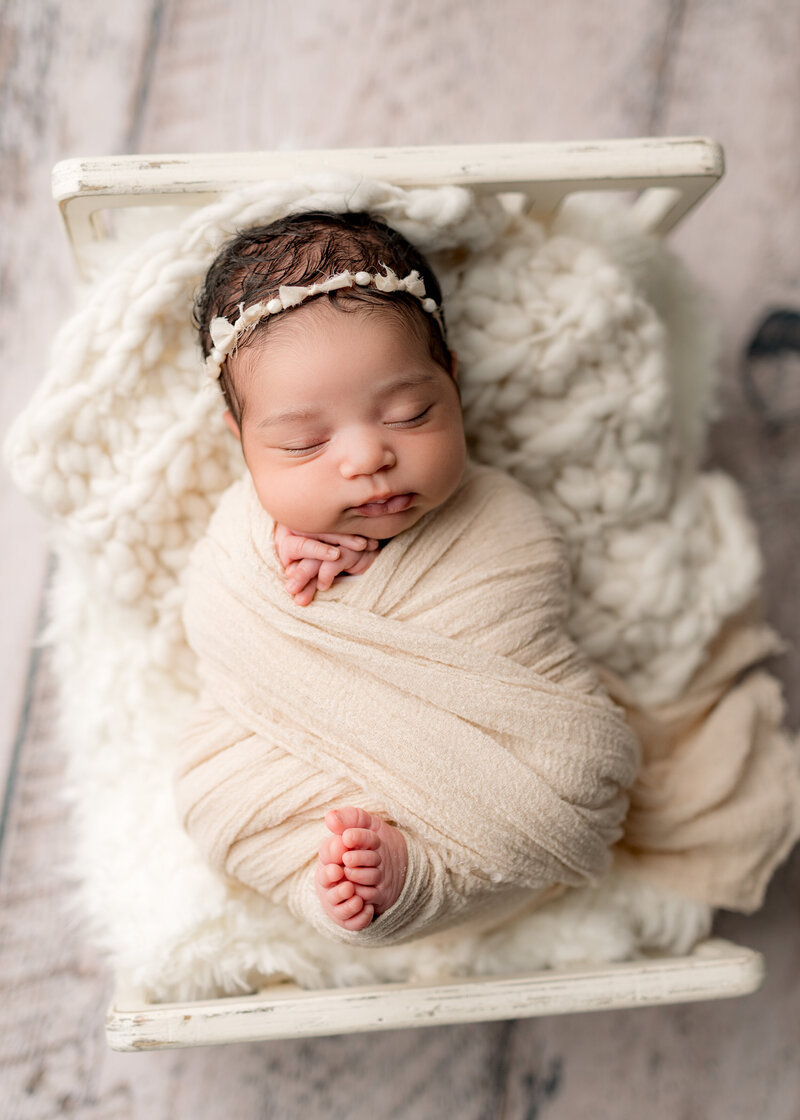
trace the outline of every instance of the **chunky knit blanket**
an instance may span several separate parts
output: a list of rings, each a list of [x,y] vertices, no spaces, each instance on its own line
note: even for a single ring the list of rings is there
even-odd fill
[[[16,482],[51,520],[57,565],[50,594],[49,640],[60,689],[61,737],[68,754],[75,834],[71,863],[96,940],[121,972],[153,998],[179,998],[242,990],[284,973],[312,985],[546,966],[590,958],[616,960],[650,947],[682,952],[707,929],[713,897],[696,876],[689,895],[675,809],[655,796],[662,770],[657,751],[644,764],[645,785],[633,791],[637,842],[645,814],[677,827],[662,834],[658,877],[613,869],[594,887],[570,891],[494,936],[436,934],[413,944],[362,950],[330,942],[254,891],[212,872],[177,820],[172,785],[182,728],[198,699],[199,680],[180,616],[185,596],[180,576],[221,495],[242,470],[239,449],[223,427],[219,397],[203,385],[202,364],[189,322],[193,294],[221,243],[236,230],[301,208],[366,209],[384,216],[431,257],[443,283],[451,343],[459,354],[467,433],[475,457],[510,472],[531,489],[566,541],[573,581],[568,626],[579,646],[614,676],[643,717],[661,714],[658,750],[698,758],[702,745],[672,713],[686,695],[704,717],[764,653],[757,643],[708,691],[703,679],[725,633],[757,593],[761,559],[752,526],[733,480],[699,468],[713,388],[714,340],[704,301],[680,264],[611,200],[575,198],[546,226],[510,203],[452,187],[417,191],[343,176],[327,175],[253,187],[189,215],[159,209],[120,231],[119,243],[98,251],[93,282],[55,342],[51,369],[10,435],[5,451]],[[758,904],[769,876],[798,833],[793,817],[796,746],[786,738],[781,795],[767,807],[782,824],[753,865],[734,860],[726,868],[729,898],[747,881],[747,908]],[[773,681],[746,710],[751,746],[780,725],[780,695]],[[692,822],[695,852],[720,836],[709,784],[705,803]],[[740,754],[743,776],[762,754]]]
[[[327,935],[364,946],[395,943],[452,926],[497,908],[549,895],[555,886],[595,883],[610,864],[610,846],[619,839],[637,764],[636,742],[623,713],[610,702],[566,631],[569,575],[560,538],[544,520],[534,498],[503,472],[469,465],[463,482],[446,504],[388,543],[363,576],[342,579],[304,610],[287,598],[272,538],[273,522],[261,507],[249,476],[224,495],[206,535],[192,554],[184,615],[189,643],[197,654],[203,693],[183,751],[179,796],[185,823],[214,867],[291,910]],[[409,859],[404,888],[395,905],[359,934],[343,930],[324,916],[314,890],[313,871],[327,810],[352,803],[395,820],[406,837]]]

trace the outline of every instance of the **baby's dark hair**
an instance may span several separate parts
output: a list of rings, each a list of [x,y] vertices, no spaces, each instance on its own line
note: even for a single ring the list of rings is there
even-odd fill
[[[240,304],[245,308],[274,296],[282,285],[309,286],[346,270],[379,273],[387,266],[402,278],[417,269],[425,285],[426,294],[441,308],[441,289],[429,262],[400,233],[375,216],[362,212],[333,213],[314,211],[290,215],[263,226],[242,230],[224,246],[210,267],[194,305],[194,322],[198,330],[203,354],[207,357],[213,347],[208,326],[219,315],[233,322],[238,317]],[[449,371],[451,363],[442,314],[440,326],[435,317],[423,309],[418,299],[406,292],[383,293],[372,288],[353,287],[316,296],[305,302],[325,298],[343,311],[376,306],[398,316],[427,343],[432,358]],[[222,367],[220,382],[223,395],[238,424],[241,420],[241,405],[227,360]],[[295,310],[290,308],[276,317],[265,317],[249,334],[242,336],[237,349],[242,350],[274,322]]]

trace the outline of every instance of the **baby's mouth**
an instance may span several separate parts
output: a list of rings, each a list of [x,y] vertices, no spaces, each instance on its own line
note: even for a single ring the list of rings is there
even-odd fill
[[[414,493],[406,493],[390,496],[382,501],[373,501],[351,508],[351,512],[367,517],[376,517],[403,512],[409,508],[413,501]]]

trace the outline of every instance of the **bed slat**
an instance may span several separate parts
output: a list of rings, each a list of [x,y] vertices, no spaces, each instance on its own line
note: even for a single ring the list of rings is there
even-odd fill
[[[719,939],[701,942],[687,958],[654,958],[631,962],[585,966],[519,975],[443,980],[438,983],[401,983],[308,992],[288,983],[252,996],[175,1004],[150,1004],[132,994],[118,991],[108,1014],[106,1028],[108,1043],[115,1050],[136,1051],[239,1042],[346,1034],[356,1032],[526,1018],[736,997],[756,991],[763,981],[764,967],[760,953]]]

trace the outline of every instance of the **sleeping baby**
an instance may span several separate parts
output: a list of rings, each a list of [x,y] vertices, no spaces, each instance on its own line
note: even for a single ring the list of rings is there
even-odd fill
[[[448,348],[440,288],[426,259],[396,231],[370,214],[300,213],[237,235],[213,262],[195,309],[208,374],[221,382],[227,426],[240,442],[247,472],[223,497],[187,572],[185,622],[203,690],[183,742],[176,790],[181,818],[214,869],[285,907],[330,937],[368,947],[412,939],[469,922],[484,930],[570,886],[593,882],[608,868],[611,847],[620,837],[637,756],[633,733],[566,632],[568,571],[562,542],[529,492],[502,473],[469,461],[462,424],[456,356]]]

